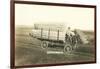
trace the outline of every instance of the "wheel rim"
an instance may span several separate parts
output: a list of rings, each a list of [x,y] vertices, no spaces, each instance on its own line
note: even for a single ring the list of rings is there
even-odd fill
[[[72,49],[70,45],[68,45],[64,47],[64,53],[66,54],[70,54],[72,51]]]
[[[64,49],[66,50],[64,51],[69,52],[70,51],[70,47],[68,47]]]

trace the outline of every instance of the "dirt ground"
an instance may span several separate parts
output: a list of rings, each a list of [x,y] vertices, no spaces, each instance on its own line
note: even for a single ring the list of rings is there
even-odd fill
[[[16,27],[16,34],[15,39],[16,37],[15,44],[15,64],[16,66],[27,65],[31,65],[44,64],[48,64],[63,63],[69,63],[78,62],[93,61],[95,60],[94,49],[94,44],[92,40],[89,44],[85,45],[83,44],[79,45],[79,46],[73,53],[69,55],[59,54],[47,54],[47,51],[41,48],[41,41],[37,39],[33,38],[32,38],[28,35],[30,31],[31,33],[32,28],[26,27]],[[92,38],[93,34],[87,33],[87,35],[91,35]],[[50,48],[47,50],[52,50],[55,48],[53,47],[54,48]],[[55,49],[57,49],[56,47]]]

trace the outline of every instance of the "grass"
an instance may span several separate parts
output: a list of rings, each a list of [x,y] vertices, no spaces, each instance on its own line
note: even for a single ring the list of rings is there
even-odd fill
[[[15,46],[16,50],[15,48],[15,63],[17,66],[20,65],[30,65],[34,64],[32,65],[39,64],[50,64],[54,63],[52,64],[59,63],[68,63],[79,62],[90,61],[94,61],[95,57],[94,59],[94,45],[90,43],[87,45],[80,45],[71,55],[57,54],[47,54],[45,50],[41,48],[40,43],[41,45],[41,41],[37,39],[29,37],[28,33],[31,32],[32,28],[30,28],[26,27],[22,29],[23,28],[16,27],[16,38],[15,42],[16,40],[15,44],[16,42]],[[54,47],[48,49],[51,50],[54,48],[56,49],[54,50],[58,49]]]

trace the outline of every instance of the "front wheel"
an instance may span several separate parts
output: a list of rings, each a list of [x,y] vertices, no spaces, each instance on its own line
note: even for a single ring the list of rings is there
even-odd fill
[[[64,54],[71,54],[72,50],[72,48],[70,44],[67,45],[67,43],[64,47]]]

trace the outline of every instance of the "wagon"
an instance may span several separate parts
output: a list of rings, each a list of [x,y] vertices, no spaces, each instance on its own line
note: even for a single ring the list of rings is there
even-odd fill
[[[74,35],[76,36],[69,37],[67,34],[63,33],[63,38],[61,38],[60,34],[61,36],[60,32],[61,33],[59,29],[55,31],[56,34],[55,35],[56,37],[52,39],[51,39],[50,35],[52,35],[51,31],[52,32],[50,29],[46,30],[46,35],[48,36],[45,36],[47,38],[44,38],[44,30],[45,31],[42,27],[40,30],[36,30],[32,32],[34,33],[29,33],[30,36],[37,39],[41,41],[41,48],[47,51],[49,50],[47,49],[51,46],[55,46],[62,47],[64,48],[62,49],[64,54],[71,54],[77,47],[78,41],[80,41],[76,38],[79,36]],[[35,31],[39,31],[38,34],[34,34],[37,32]],[[55,47],[54,47],[52,48],[57,48]],[[38,37],[38,35],[39,35],[39,36]],[[61,41],[61,39],[62,39],[62,40]]]

